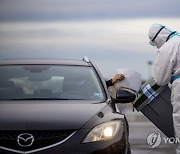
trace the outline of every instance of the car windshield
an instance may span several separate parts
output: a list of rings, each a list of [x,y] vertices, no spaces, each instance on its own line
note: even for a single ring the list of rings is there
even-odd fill
[[[32,100],[37,100],[35,99],[44,100],[93,100],[102,101],[104,98],[103,89],[95,72],[92,67],[84,66],[75,66],[53,65],[11,65],[7,66],[0,66],[0,100]]]

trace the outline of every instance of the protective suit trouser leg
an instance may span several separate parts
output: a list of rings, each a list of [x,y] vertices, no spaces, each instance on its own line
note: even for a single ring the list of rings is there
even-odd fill
[[[179,123],[180,119],[180,118],[178,114],[174,114],[173,112],[174,127],[175,131],[175,137],[179,139],[180,139],[180,127],[178,123]],[[180,143],[176,143],[176,154],[180,154]]]
[[[176,80],[178,81],[174,81],[172,85],[172,89],[171,98],[173,109],[173,120],[174,124],[175,136],[176,137],[180,139],[180,80]],[[176,154],[180,154],[180,143],[177,143],[176,148]]]

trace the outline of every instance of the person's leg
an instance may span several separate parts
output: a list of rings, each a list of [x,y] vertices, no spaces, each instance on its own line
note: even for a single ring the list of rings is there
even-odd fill
[[[175,136],[176,138],[180,139],[180,82],[179,80],[174,82],[173,81],[172,87],[172,91],[171,98],[173,109],[173,120],[174,124]],[[180,154],[180,143],[177,143],[176,150],[176,154]]]

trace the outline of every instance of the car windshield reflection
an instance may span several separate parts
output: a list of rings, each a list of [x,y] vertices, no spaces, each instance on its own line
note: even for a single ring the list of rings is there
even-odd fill
[[[100,82],[99,82],[95,72],[92,67],[82,66],[77,66],[45,65],[15,65],[11,66],[1,66],[0,69],[1,78],[0,81],[0,100],[59,100],[94,100],[103,101],[104,97],[103,91]]]

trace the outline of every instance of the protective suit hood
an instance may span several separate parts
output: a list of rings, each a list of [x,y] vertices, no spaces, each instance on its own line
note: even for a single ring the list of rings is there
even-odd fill
[[[151,44],[155,46],[157,46],[158,49],[162,47],[162,46],[167,40],[169,36],[170,35],[172,35],[170,34],[174,32],[164,26],[160,24],[154,24],[150,27],[149,32],[149,39],[150,39],[152,43]]]

